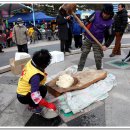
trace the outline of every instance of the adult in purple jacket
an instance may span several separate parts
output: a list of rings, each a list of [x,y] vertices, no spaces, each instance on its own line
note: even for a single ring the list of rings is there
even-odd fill
[[[82,52],[78,66],[78,71],[82,71],[84,67],[86,60],[87,57],[91,49],[91,47],[93,47],[95,62],[96,62],[96,66],[97,70],[103,69],[102,68],[102,59],[104,55],[103,52],[104,51],[109,47],[113,40],[110,39],[114,36],[113,35],[111,30],[113,21],[112,19],[114,14],[113,9],[113,5],[111,4],[105,4],[102,10],[103,11],[96,11],[91,15],[90,16],[87,21],[88,21],[87,24],[91,23],[89,30],[96,38],[100,43],[102,43],[104,38],[105,33],[108,29],[109,34],[110,32],[108,40],[106,41],[102,47],[102,50],[100,47],[91,37],[90,35],[86,33],[85,36],[85,40],[82,46]]]

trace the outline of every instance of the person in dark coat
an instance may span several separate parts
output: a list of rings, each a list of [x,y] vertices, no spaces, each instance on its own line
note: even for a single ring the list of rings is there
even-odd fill
[[[128,19],[127,10],[125,9],[125,5],[123,4],[119,4],[118,7],[118,11],[114,18],[114,20],[115,26],[114,24],[115,28],[115,38],[116,36],[115,43],[115,47],[113,49],[111,55],[110,53],[110,57],[114,57],[116,55],[121,55],[121,40],[125,30],[127,26],[128,22],[127,23]]]
[[[61,52],[65,52],[63,53],[68,52],[70,52],[69,48],[69,44],[68,39],[69,41],[69,34],[68,36],[69,32],[69,26],[70,16],[68,16],[65,10],[61,7],[59,9],[59,14],[56,19],[57,24],[58,26],[58,30],[60,42],[60,48]]]
[[[105,30],[104,35],[104,44],[108,45],[106,46],[110,46],[110,45],[113,41],[115,37],[115,30],[114,21],[111,27],[111,28]]]

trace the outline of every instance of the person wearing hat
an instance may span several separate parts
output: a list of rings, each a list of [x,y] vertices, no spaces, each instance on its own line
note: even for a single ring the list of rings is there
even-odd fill
[[[27,42],[28,42],[27,29],[24,25],[24,20],[23,22],[22,18],[18,18],[17,20],[17,24],[13,27],[12,39],[14,43],[15,42],[17,46],[18,50],[18,52],[24,52],[28,53],[28,49]]]
[[[111,4],[106,4],[102,7],[104,8],[100,11],[95,11],[92,15],[91,14],[87,20],[86,28],[89,24],[89,30],[98,41],[103,44],[102,41],[103,43],[104,36],[106,32],[106,30],[110,30],[107,32],[111,33],[111,29],[113,21],[113,19],[112,19],[114,14],[113,9],[113,5]],[[113,34],[109,35],[109,37],[107,41],[106,41],[102,47],[102,48],[97,44],[95,42],[91,36],[86,32],[85,33],[85,39],[83,44],[81,48],[82,52],[78,66],[78,71],[82,71],[84,67],[86,60],[86,59],[88,55],[91,50],[91,46],[93,48],[95,61],[97,70],[103,69],[102,68],[102,59],[104,55],[103,52],[104,51],[109,47],[112,42],[111,37],[110,39],[111,35],[113,38]]]
[[[115,16],[114,19],[115,33],[115,39],[116,37],[115,41],[115,45],[113,49],[111,55],[110,53],[110,57],[114,57],[116,55],[121,55],[121,41],[123,34],[124,33],[128,23],[128,19],[127,10],[125,9],[125,5],[123,4],[119,4],[118,7],[118,11]]]

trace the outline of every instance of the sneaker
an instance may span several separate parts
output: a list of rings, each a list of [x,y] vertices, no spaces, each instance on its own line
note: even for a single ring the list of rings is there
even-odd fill
[[[130,59],[129,59],[125,62],[130,62]]]
[[[64,52],[68,52],[71,53],[71,51],[70,50],[68,50]]]
[[[65,55],[70,55],[70,53],[69,52],[65,52]]]
[[[115,54],[111,54],[108,56],[113,57],[115,56]]]
[[[72,49],[72,47],[69,47],[69,49]]]
[[[34,108],[34,107],[29,106],[28,109],[29,111],[34,113],[37,114],[41,114],[42,110],[42,107],[38,107],[40,106]]]
[[[0,53],[4,53],[4,51],[0,51]]]
[[[123,59],[122,58],[122,62],[130,62],[130,57],[128,57]]]
[[[122,61],[123,62],[127,59],[125,58],[123,58]]]
[[[128,54],[126,57],[122,59],[123,63],[125,61],[129,61],[130,60],[130,56]]]

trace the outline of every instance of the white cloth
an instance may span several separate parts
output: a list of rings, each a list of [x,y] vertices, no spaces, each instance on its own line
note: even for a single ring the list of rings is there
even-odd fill
[[[116,78],[113,74],[108,74],[106,78],[103,80],[98,81],[100,82],[95,83],[88,87],[84,89],[76,91],[68,92],[60,97],[59,98],[59,107],[66,113],[71,112],[71,110],[74,114],[79,112],[90,105],[91,104],[100,100],[102,100],[108,97],[109,96],[108,92],[115,86],[117,85]]]

